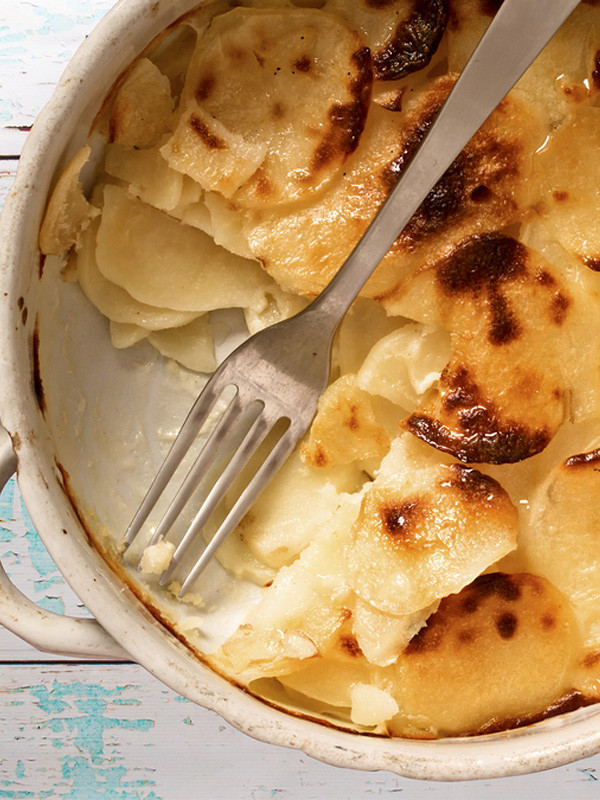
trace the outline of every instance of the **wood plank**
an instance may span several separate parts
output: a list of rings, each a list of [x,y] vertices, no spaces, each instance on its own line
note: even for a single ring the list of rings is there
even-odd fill
[[[301,753],[257,742],[238,732],[214,714],[175,695],[136,666],[0,666],[0,798],[67,798],[71,800],[113,800],[208,797],[212,800],[265,800],[273,798],[305,800],[359,800],[375,797],[437,798],[444,800],[504,800],[507,796],[528,797],[543,793],[547,800],[562,800],[568,791],[569,800],[597,797],[600,758],[589,759],[568,767],[536,775],[493,781],[447,784],[409,781],[388,773],[342,770],[317,762]]]
[[[86,609],[65,581],[43,545],[33,526],[21,497],[16,481],[12,479],[0,496],[0,559],[8,575],[22,592],[41,606],[49,610],[76,616],[89,616]],[[6,629],[0,627],[0,661],[46,661],[50,656],[37,650]],[[52,655],[52,659],[69,660]]]
[[[31,2],[5,2],[0,5],[0,86],[0,126],[12,129],[33,124],[38,113],[48,100],[70,57],[96,24],[114,4],[112,0],[95,0],[89,3],[78,0],[35,0]],[[0,155],[9,155],[0,146]]]

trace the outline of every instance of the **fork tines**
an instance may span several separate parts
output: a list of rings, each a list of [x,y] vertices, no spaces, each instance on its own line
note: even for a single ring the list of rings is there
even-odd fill
[[[165,512],[150,541],[149,546],[165,538],[187,504],[204,480],[208,485],[202,488],[200,504],[193,520],[175,550],[169,566],[160,579],[160,585],[164,585],[173,574],[217,507],[265,440],[271,435],[268,453],[224,518],[210,541],[183,582],[178,596],[184,595],[209,562],[218,548],[239,523],[269,478],[276,472],[294,448],[298,434],[292,430],[289,419],[281,407],[269,397],[260,399],[251,396],[251,387],[240,390],[239,386],[223,381],[218,370],[197,399],[131,523],[125,537],[125,548],[129,546],[141,529],[172,479],[177,469],[228,386],[233,386],[234,394],[218,420]]]

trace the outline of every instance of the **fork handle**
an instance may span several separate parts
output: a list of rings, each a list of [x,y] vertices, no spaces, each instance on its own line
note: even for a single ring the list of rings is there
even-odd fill
[[[514,85],[580,0],[505,0],[459,77],[428,133],[387,199],[338,273],[313,304],[334,324],[342,318],[366,282],[427,195],[468,142]]]

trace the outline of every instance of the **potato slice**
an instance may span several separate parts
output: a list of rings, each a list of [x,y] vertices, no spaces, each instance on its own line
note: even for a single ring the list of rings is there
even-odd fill
[[[137,199],[130,198],[120,187],[106,185],[104,192],[105,203],[97,238],[96,256],[98,268],[105,278],[124,289],[139,302],[184,311],[204,312],[218,308],[237,307],[262,309],[266,305],[265,294],[272,283],[256,263],[238,257],[217,246],[210,237],[196,229],[185,225]]]
[[[108,174],[128,184],[128,189],[130,193],[156,208],[166,211],[171,211],[181,202],[183,187],[183,176],[178,172],[169,168],[166,162],[155,149],[138,149],[118,144],[107,145],[105,159],[105,169]]]
[[[142,341],[148,337],[149,332],[148,330],[133,323],[121,323],[110,320],[109,324],[111,343],[117,349],[126,349]]]
[[[395,441],[376,479],[364,495],[359,515],[352,529],[345,551],[349,582],[359,597],[381,611],[398,616],[409,615],[424,609],[449,593],[459,591],[490,565],[516,548],[517,512],[506,493],[496,480],[464,465],[429,462],[412,449],[405,436]]]
[[[400,114],[372,104],[357,152],[349,160],[341,177],[326,188],[316,201],[286,210],[240,209],[251,251],[284,289],[311,296],[319,293],[338,270],[395,184],[408,158],[414,151],[453,84],[453,77],[445,77],[436,81],[410,101]],[[538,121],[516,98],[509,96],[491,116],[422,205],[362,291],[363,296],[386,298],[416,266],[434,260],[450,245],[475,232],[499,229],[518,220],[530,201],[531,151],[543,141]]]
[[[364,124],[372,76],[369,54],[358,37],[338,18],[320,10],[294,8],[238,9],[216,17],[200,41],[189,68],[182,100],[184,110],[176,132],[162,151],[172,166],[194,177],[205,189],[216,191],[246,206],[270,206],[310,197],[337,174],[348,155],[356,148]]]
[[[366,357],[376,342],[399,327],[403,322],[397,318],[389,317],[379,303],[371,299],[359,297],[352,305],[342,321],[334,348],[334,359],[337,363],[341,374],[352,373],[358,373]]]
[[[372,458],[380,460],[388,449],[390,442],[387,432],[376,420],[368,394],[357,386],[355,375],[351,374],[340,378],[328,387],[319,399],[317,414],[311,426],[308,439],[301,447],[302,457],[305,463],[317,467],[328,467],[341,465]]]
[[[541,204],[538,209],[548,228],[565,249],[575,255],[594,272],[600,271],[600,235],[597,222],[600,212],[600,166],[595,155],[600,147],[600,108],[592,107],[580,111],[574,119],[565,123],[551,138],[547,147],[536,157],[534,174],[540,185]]]
[[[206,190],[218,191],[226,197],[231,197],[256,171],[266,156],[267,146],[263,143],[256,144],[229,130],[208,112],[195,104],[188,104],[185,111],[173,136],[161,149],[161,153],[172,168],[188,175],[196,181]]]
[[[144,148],[156,146],[172,128],[172,108],[173,104],[169,79],[148,59],[142,58],[135,62],[127,74],[115,97],[109,123],[109,141],[131,147]]]
[[[324,9],[342,17],[353,28],[357,30],[372,52],[375,77],[380,80],[396,80],[427,66],[436,52],[445,30],[448,17],[447,3],[442,0],[427,0],[418,4],[411,0],[392,0],[383,4],[369,0],[353,0],[352,4],[344,0],[328,0]]]
[[[253,505],[238,527],[239,535],[254,555],[265,564],[277,568],[290,564],[310,543],[335,512],[340,504],[340,497],[335,485],[318,472],[304,464],[296,450]]]
[[[416,409],[425,392],[437,382],[450,357],[451,347],[449,333],[438,327],[413,323],[409,323],[379,340],[370,351],[357,375],[357,386],[371,394],[380,395],[410,412]]]
[[[547,581],[533,574],[484,574],[459,593],[445,598],[426,626],[411,642],[397,668],[396,696],[401,712],[390,726],[392,734],[442,736],[492,732],[532,721],[570,692],[574,659],[579,645],[576,622],[568,602],[562,594]]]
[[[585,645],[588,649],[600,651],[600,450],[594,449],[587,452],[574,455],[554,468],[531,498],[531,511],[527,525],[523,528],[521,546],[527,568],[551,581],[569,598],[579,621]]]
[[[99,213],[98,209],[88,203],[84,195],[79,176],[91,153],[90,146],[84,146],[73,157],[59,178],[48,203],[39,233],[39,246],[41,253],[48,255],[60,255],[77,243],[80,234]]]
[[[452,333],[452,356],[440,379],[439,387],[431,391],[418,410],[407,419],[403,427],[429,444],[466,462],[513,463],[543,451],[567,417],[579,420],[597,412],[600,384],[595,364],[599,360],[597,331],[598,317],[594,300],[575,284],[568,283],[548,261],[513,238],[495,233],[466,239],[435,264],[419,272],[407,285],[406,294],[388,298],[385,305],[395,313],[409,314],[423,322],[441,324]],[[548,331],[552,331],[553,347],[548,349]]]
[[[152,332],[147,339],[162,355],[171,358],[192,371],[203,373],[212,373],[216,367],[213,338],[207,314],[198,317],[186,325],[175,328]]]
[[[189,323],[197,316],[198,312],[177,311],[141,303],[133,298],[123,289],[107,280],[99,271],[96,262],[96,239],[99,223],[98,219],[83,233],[76,261],[77,278],[83,292],[94,306],[111,321],[124,325],[134,325],[149,331],[175,327]]]
[[[542,115],[549,132],[574,112],[578,112],[578,106],[598,92],[591,75],[595,68],[594,61],[600,37],[600,20],[593,4],[580,3],[550,41],[517,84],[516,91]],[[494,9],[499,5],[478,0],[453,0],[448,39],[448,51],[449,69],[458,71],[462,69],[491,20]]]
[[[359,648],[369,663],[384,667],[388,666],[396,662],[401,653],[413,637],[417,635],[429,617],[439,607],[437,602],[414,613],[402,616],[386,613],[357,597],[353,611],[352,622],[352,628]]]
[[[349,500],[321,529],[318,536],[293,564],[281,568],[259,604],[252,610],[243,624],[212,658],[217,666],[226,667],[244,681],[288,673],[310,659],[337,646],[336,633],[348,618],[349,591],[344,576],[344,567],[339,556],[341,543],[346,535],[349,521],[356,513],[356,504]]]

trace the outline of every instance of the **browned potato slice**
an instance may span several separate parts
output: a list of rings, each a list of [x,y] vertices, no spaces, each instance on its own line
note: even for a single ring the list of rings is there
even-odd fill
[[[494,731],[525,723],[532,717],[541,714],[571,689],[571,670],[578,645],[577,625],[568,602],[562,594],[545,579],[531,574],[484,574],[462,591],[443,600],[438,611],[429,619],[426,627],[411,641],[398,665],[397,697],[401,712],[390,726],[392,732],[401,735],[412,729],[412,734],[437,736]]]
[[[266,304],[265,295],[272,283],[256,263],[236,256],[215,244],[210,237],[198,229],[185,225],[140,200],[132,198],[119,187],[107,185],[104,190],[105,201],[96,243],[96,257],[98,268],[105,278],[125,290],[139,302],[180,311],[205,312],[216,308],[239,307],[253,307],[260,311]]]
[[[385,302],[396,313],[409,313],[422,321],[442,324],[452,335],[452,356],[437,387],[405,422],[405,428],[430,444],[466,462],[506,463],[522,460],[544,450],[568,415],[578,420],[596,412],[600,387],[593,365],[598,356],[597,331],[598,322],[594,302],[575,284],[569,284],[551,264],[516,240],[498,233],[466,239],[436,264],[417,273],[406,292]],[[552,335],[553,347],[548,347],[548,335]]]
[[[451,87],[454,79],[446,77],[435,82],[398,113],[372,104],[358,150],[345,166],[344,174],[321,194],[316,202],[284,210],[245,210],[245,228],[252,253],[286,290],[311,295],[319,293],[340,267],[395,184],[408,158],[414,151]],[[475,232],[499,228],[518,220],[529,201],[531,156],[527,153],[543,140],[537,122],[515,98],[509,97],[497,109],[417,212],[362,292],[370,297],[383,298],[417,265],[432,260],[448,246]]]
[[[61,175],[51,195],[40,230],[39,239],[40,252],[47,255],[60,255],[77,243],[81,232],[99,212],[85,198],[79,176],[91,153],[90,146],[85,146],[75,154]]]
[[[350,585],[362,599],[384,612],[396,615],[408,615],[423,609],[447,594],[458,591],[490,565],[515,548],[517,533],[517,512],[507,494],[495,480],[463,465],[429,462],[410,450],[410,442],[403,437],[395,442],[376,479],[364,495],[359,515],[352,528],[346,550]]]
[[[541,201],[539,211],[549,229],[566,250],[574,254],[593,271],[600,271],[600,233],[598,223],[600,215],[600,166],[597,154],[600,147],[600,108],[591,107],[581,111],[574,119],[564,123],[552,137],[549,144],[537,157],[535,163],[535,178],[539,181]]]
[[[550,130],[575,111],[580,104],[599,92],[592,74],[597,67],[594,62],[600,41],[600,19],[593,4],[580,3],[517,84],[516,90],[525,100],[539,111]],[[492,18],[499,4],[488,0],[452,0],[448,40],[448,54],[450,71],[462,69]]]
[[[309,197],[337,174],[348,155],[356,148],[364,124],[372,77],[369,53],[358,37],[338,18],[320,10],[295,8],[237,9],[216,17],[200,40],[189,68],[182,98],[183,111],[177,130],[163,151],[172,166],[194,177],[205,189],[219,192],[243,205],[272,206]]]
[[[521,547],[528,568],[552,581],[570,600],[579,621],[586,647],[600,652],[600,450],[596,449],[574,455],[554,468],[532,497],[530,518],[523,529]]]
[[[143,58],[135,63],[125,78],[115,98],[109,124],[109,141],[132,147],[145,148],[157,145],[172,126],[172,99],[169,79],[148,59]]]
[[[302,456],[305,463],[317,467],[330,467],[372,458],[381,459],[389,447],[390,441],[386,430],[376,422],[369,395],[356,385],[356,375],[350,374],[340,378],[328,387],[319,399],[317,414],[311,426],[308,439],[302,446]]]
[[[392,0],[382,3],[371,0],[328,0],[325,9],[337,14],[347,21],[349,25],[357,30],[372,52],[375,77],[381,80],[395,80],[428,65],[436,51],[446,27],[448,12],[446,0]]]

